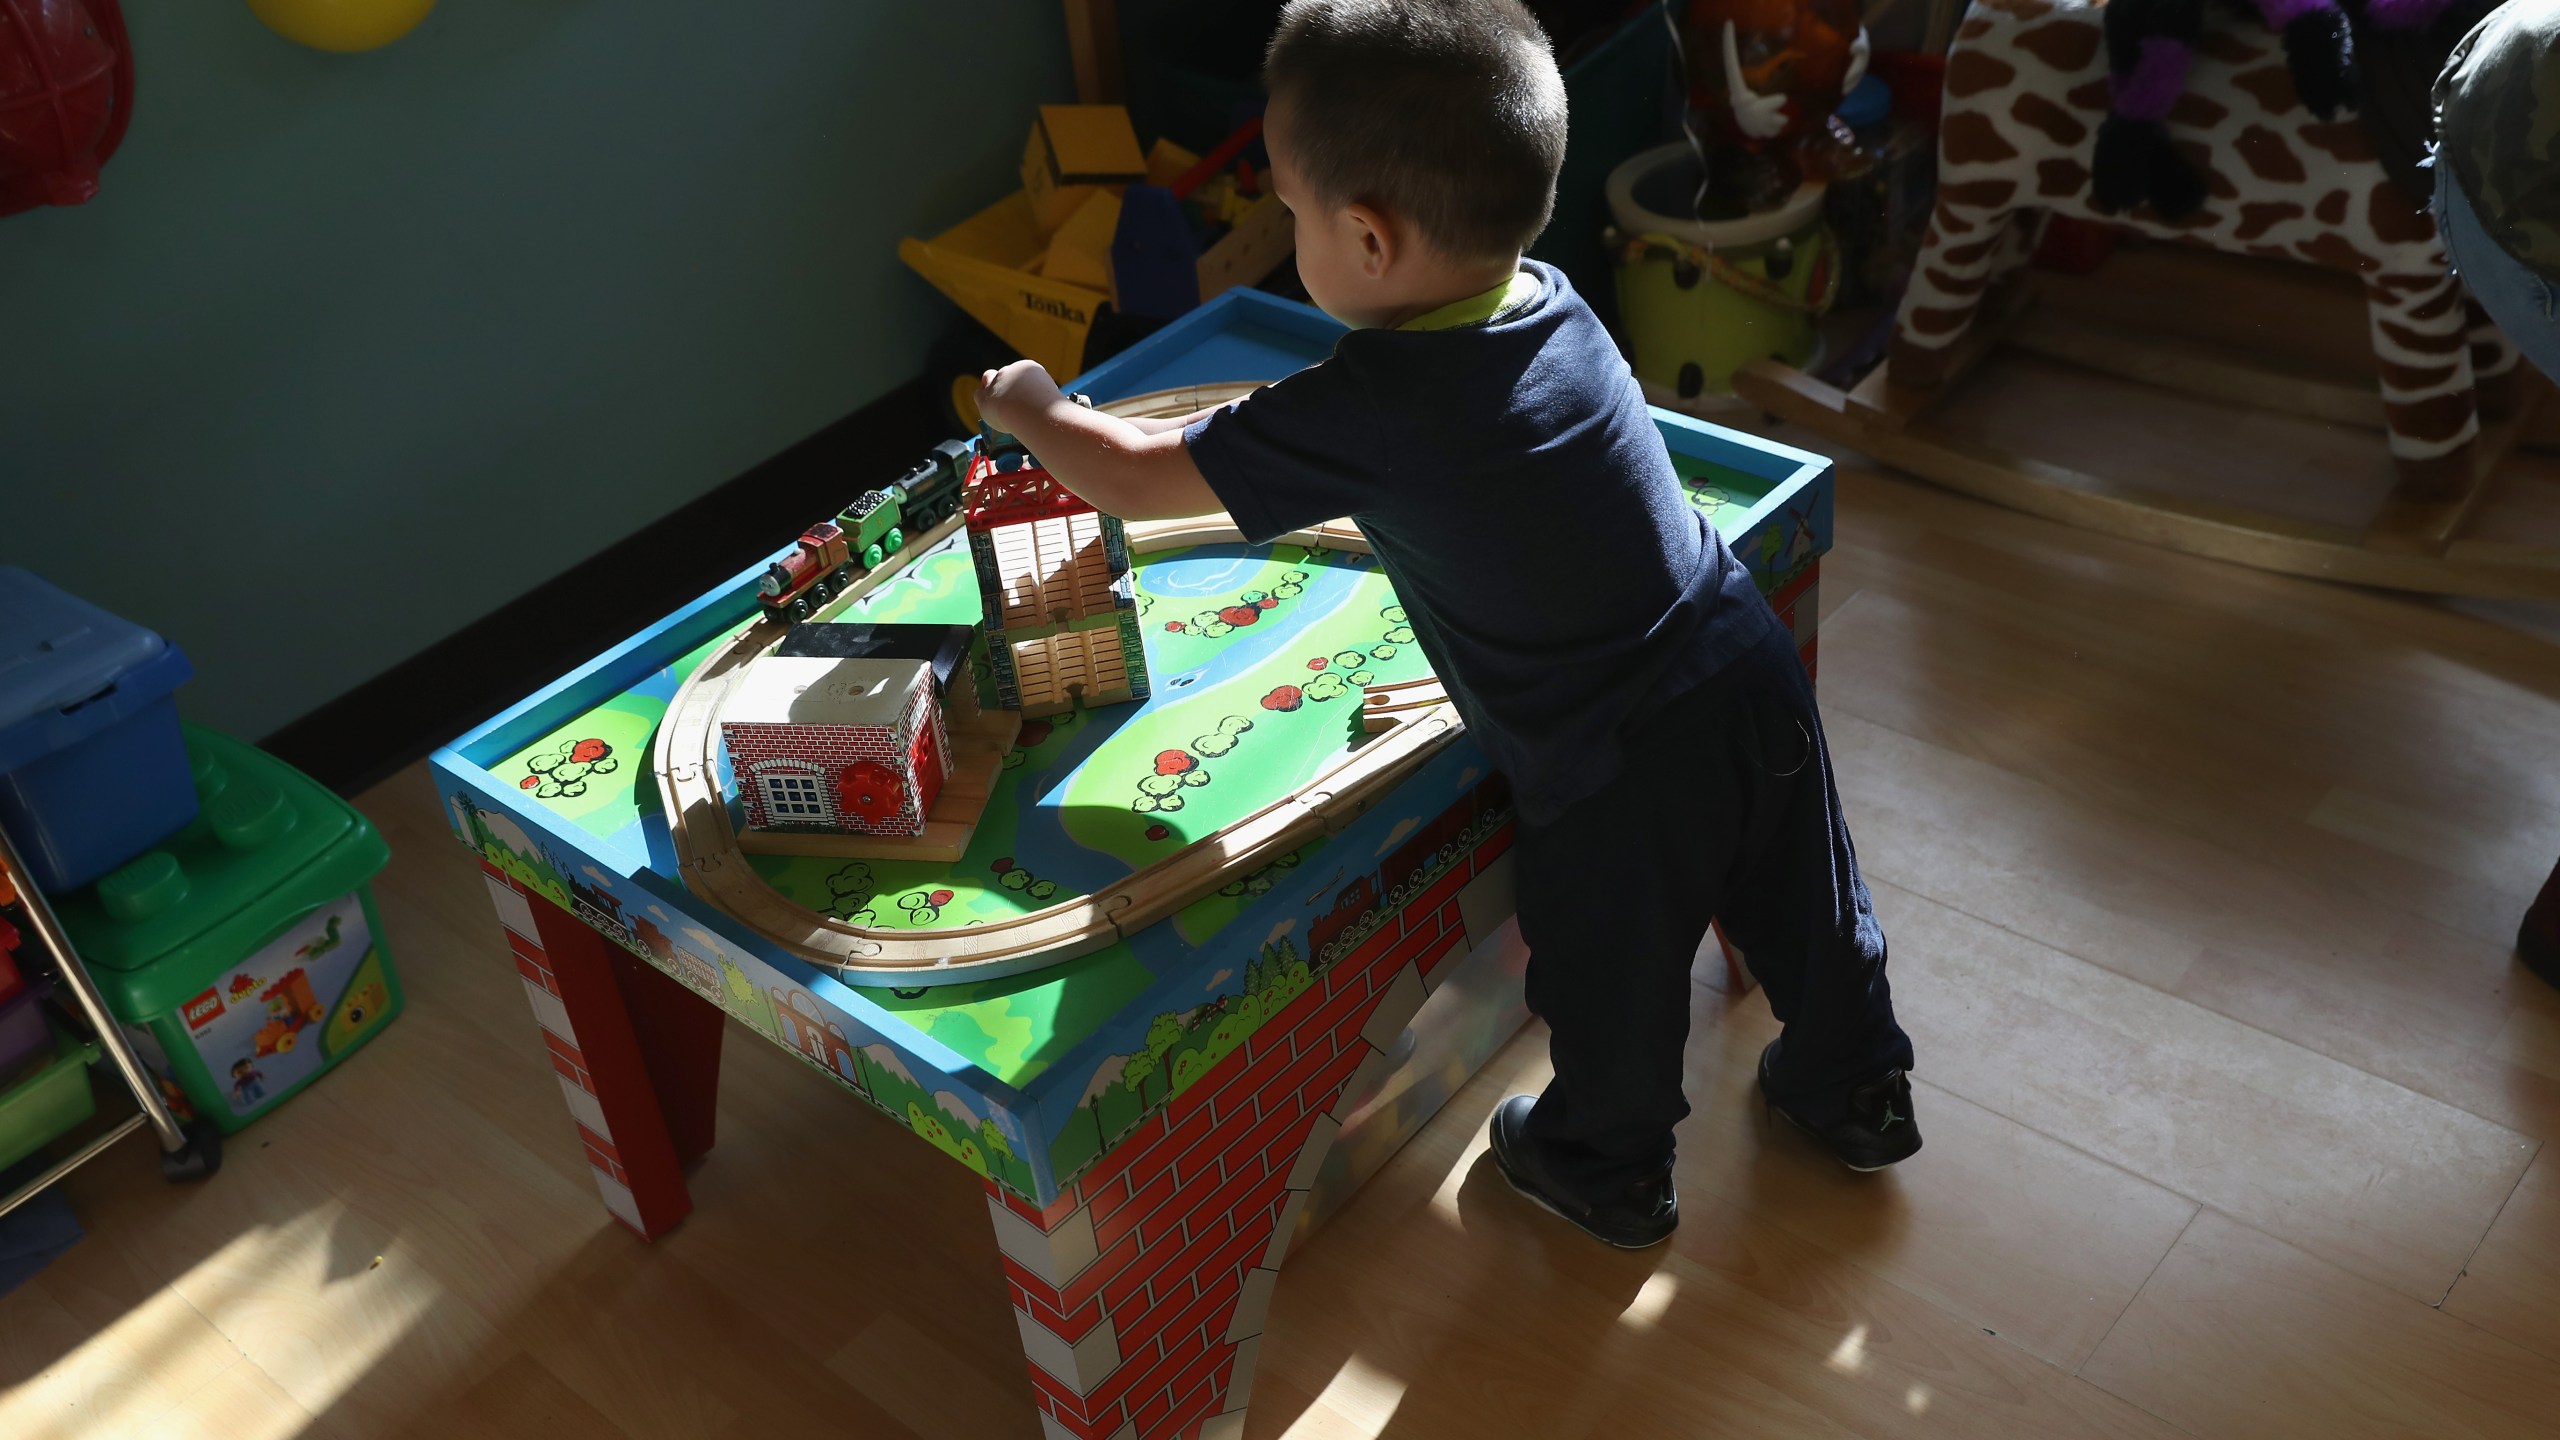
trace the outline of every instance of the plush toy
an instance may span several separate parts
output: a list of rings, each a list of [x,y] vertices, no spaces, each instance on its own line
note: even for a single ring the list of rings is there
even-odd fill
[[[1819,178],[1823,167],[1815,154],[1830,140],[1828,122],[1841,99],[1865,75],[1870,49],[1856,0],[1685,0],[1673,31],[1686,65],[1689,132],[1704,164],[1707,185],[1697,208],[1701,219],[1729,219],[1784,204],[1805,178]]]
[[[2109,114],[2098,129],[2092,167],[2092,205],[2100,214],[2113,215],[2146,206],[2163,219],[2176,220],[2195,211],[2206,200],[2206,183],[2170,143],[2165,121],[2185,91],[2189,62],[2208,22],[2208,0],[2110,0],[2104,10],[2104,32],[2110,90]],[[2328,121],[2359,103],[2354,18],[2382,33],[2412,33],[2424,30],[2455,0],[2350,0],[2360,14],[2353,16],[2336,0],[2250,0],[2259,19],[2280,41],[2295,95],[2319,120]]]

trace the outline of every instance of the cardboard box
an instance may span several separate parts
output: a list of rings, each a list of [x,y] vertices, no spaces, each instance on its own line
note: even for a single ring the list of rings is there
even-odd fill
[[[1095,193],[1147,180],[1147,166],[1124,108],[1119,106],[1043,105],[1027,140],[1020,173],[1038,224],[1045,235],[1057,232]]]

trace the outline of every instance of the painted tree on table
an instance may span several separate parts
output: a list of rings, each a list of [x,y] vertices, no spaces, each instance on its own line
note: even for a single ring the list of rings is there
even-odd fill
[[[1134,1092],[1139,1102],[1142,1116],[1148,1104],[1146,1081],[1158,1069],[1152,1053],[1142,1050],[1128,1058],[1122,1073],[1124,1087]]]
[[[1187,620],[1168,620],[1162,625],[1165,631],[1178,634],[1187,633],[1210,639],[1223,638],[1241,628],[1257,624],[1264,613],[1276,608],[1281,602],[1298,597],[1309,577],[1305,571],[1293,569],[1285,572],[1270,591],[1251,589],[1240,592],[1233,603],[1199,611]]]
[[[1145,1041],[1150,1072],[1163,1076],[1165,1089],[1169,1092],[1170,1076],[1166,1056],[1182,1039],[1183,1027],[1178,1015],[1167,1013],[1160,1014],[1151,1022]]]
[[[525,758],[529,773],[519,782],[522,789],[534,791],[540,799],[583,797],[588,791],[587,779],[591,775],[608,775],[620,768],[611,745],[600,737],[587,737],[574,740],[563,740],[550,749]]]
[[[775,1024],[770,1001],[741,969],[723,955],[719,961],[723,982],[731,1003],[727,1008],[740,1019],[770,1036],[775,1035]]]

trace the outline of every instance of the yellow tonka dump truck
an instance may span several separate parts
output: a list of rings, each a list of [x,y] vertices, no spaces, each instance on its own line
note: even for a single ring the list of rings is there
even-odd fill
[[[1230,287],[1260,280],[1293,252],[1291,220],[1243,157],[1260,133],[1258,118],[1203,157],[1161,139],[1133,172],[1137,146],[1124,109],[1114,106],[1044,106],[1025,147],[1024,187],[931,239],[901,241],[900,258],[1006,344],[1063,380],[1088,368],[1087,344],[1104,307],[1129,315],[1165,320]],[[950,377],[952,407],[965,425],[975,428],[975,372]]]

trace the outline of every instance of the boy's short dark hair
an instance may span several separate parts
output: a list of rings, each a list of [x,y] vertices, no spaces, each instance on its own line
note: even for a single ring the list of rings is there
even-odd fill
[[[1566,139],[1566,96],[1546,35],[1519,0],[1293,0],[1284,7],[1265,62],[1266,85],[1289,116],[1292,160],[1313,198],[1329,203],[1373,202],[1410,218],[1434,248],[1461,259],[1487,258],[1526,250],[1549,220]]]

